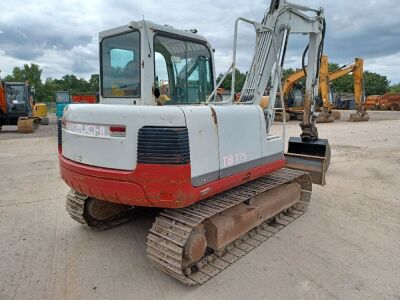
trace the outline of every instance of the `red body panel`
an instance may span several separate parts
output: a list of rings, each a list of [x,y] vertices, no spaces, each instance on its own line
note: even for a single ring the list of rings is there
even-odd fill
[[[200,187],[194,187],[191,183],[191,168],[189,164],[185,165],[168,165],[138,164],[134,171],[124,171],[94,167],[77,163],[67,159],[59,153],[60,171],[63,179],[73,189],[83,194],[99,199],[128,205],[154,207],[167,208],[179,208],[188,206],[198,201],[212,196],[216,194],[275,171],[283,167],[285,163],[283,159],[230,176],[204,185]]]
[[[72,103],[96,103],[96,95],[73,95],[72,98]]]

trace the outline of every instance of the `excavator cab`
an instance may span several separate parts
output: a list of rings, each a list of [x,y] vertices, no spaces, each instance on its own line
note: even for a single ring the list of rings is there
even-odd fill
[[[57,119],[61,119],[64,109],[68,104],[72,103],[72,97],[70,91],[56,91],[55,94],[56,109],[56,113]]]
[[[26,83],[20,82],[5,82],[2,89],[3,94],[1,98],[3,98],[1,106],[2,106],[0,116],[0,127],[4,125],[17,125],[19,133],[31,133],[38,128],[39,124],[38,118],[33,117],[33,109],[35,95],[33,87]]]

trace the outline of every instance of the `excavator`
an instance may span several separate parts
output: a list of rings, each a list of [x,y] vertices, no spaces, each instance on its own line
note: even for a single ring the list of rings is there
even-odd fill
[[[33,133],[39,126],[40,118],[34,116],[33,109],[35,94],[33,87],[30,84],[21,82],[5,82],[0,79],[0,132],[3,125],[17,125],[19,133]]]
[[[333,81],[347,74],[352,73],[354,82],[354,96],[356,108],[356,114],[350,114],[350,117],[348,121],[354,122],[369,121],[369,116],[364,105],[363,105],[365,101],[364,97],[363,84],[363,69],[364,61],[360,58],[356,58],[354,62],[345,65],[329,74],[329,81]],[[324,86],[325,93],[329,93],[325,90],[330,87],[326,84],[321,86],[321,90]]]
[[[143,208],[153,208],[158,213],[147,237],[147,257],[156,267],[188,286],[200,285],[212,278],[301,216],[306,210],[311,198],[312,184],[325,185],[325,176],[330,160],[329,140],[319,138],[316,126],[315,100],[318,90],[319,64],[323,49],[326,25],[322,8],[315,9],[281,0],[272,0],[261,22],[238,18],[235,22],[232,63],[219,83],[215,82],[213,49],[206,39],[193,30],[181,30],[143,20],[100,32],[100,103],[96,105],[84,104],[71,104],[66,107],[58,126],[58,146],[61,177],[71,189],[67,195],[66,208],[72,219],[89,228],[104,230],[134,219]],[[293,33],[308,36],[308,57],[305,104],[300,136],[290,138],[287,154],[285,152],[285,122],[280,136],[272,133],[277,91],[281,89],[281,77],[288,40]],[[243,23],[253,25],[256,33],[256,45],[252,63],[238,102],[234,96],[238,26]],[[222,80],[232,73],[232,94],[222,99],[217,96]],[[266,107],[259,106],[268,83],[272,94]],[[167,82],[168,90],[158,88]],[[159,98],[170,98],[164,103]]]
[[[299,69],[288,77],[284,82],[283,87],[283,95],[285,100],[285,107],[286,119],[292,119],[301,120],[303,112],[303,92],[301,86],[296,86],[297,83],[305,77],[305,72],[303,69]],[[331,74],[329,74],[329,68],[328,58],[326,55],[322,55],[320,65],[319,84],[322,101],[322,106],[318,114],[316,122],[319,123],[330,123],[335,120],[340,119],[341,115],[339,111],[334,111],[334,106],[330,100],[331,97],[330,92],[330,81],[335,79],[331,79]],[[275,120],[282,121],[282,116],[283,112],[275,114]],[[289,95],[291,96],[289,101]]]

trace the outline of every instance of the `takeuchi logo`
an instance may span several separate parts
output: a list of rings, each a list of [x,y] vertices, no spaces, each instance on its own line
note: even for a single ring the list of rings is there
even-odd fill
[[[66,122],[66,129],[67,131],[83,135],[99,137],[109,137],[110,135],[108,131],[108,126],[102,125],[92,124],[80,123],[70,122]]]

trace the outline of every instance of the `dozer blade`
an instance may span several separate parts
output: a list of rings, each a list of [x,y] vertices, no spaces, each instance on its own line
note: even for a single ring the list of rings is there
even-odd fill
[[[286,161],[286,167],[293,169],[300,170],[310,173],[313,184],[326,185],[325,176],[330,164],[331,151],[329,144],[327,139],[320,139],[310,142],[303,142],[300,137],[290,137],[289,140],[288,151],[285,155]]]
[[[360,122],[367,121],[369,120],[369,116],[368,113],[364,112],[364,113],[357,112],[354,114],[350,114],[349,122]]]

